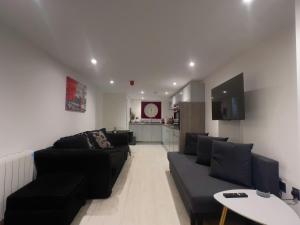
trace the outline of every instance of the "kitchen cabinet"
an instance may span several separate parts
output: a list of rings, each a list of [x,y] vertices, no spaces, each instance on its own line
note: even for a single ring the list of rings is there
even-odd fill
[[[170,126],[166,125],[163,125],[162,128],[162,138],[163,145],[167,151],[173,152],[176,151],[178,152],[179,150],[179,130]]]
[[[136,138],[136,141],[139,142],[159,143],[163,142],[162,141],[162,125],[160,124],[151,124],[141,123],[137,123],[135,124],[130,124],[129,127],[130,129],[133,133]]]
[[[194,80],[189,83],[183,88],[178,91],[171,99],[172,105],[173,106],[181,102],[204,102],[205,100],[205,87],[203,82]]]
[[[186,133],[204,133],[205,131],[205,102],[182,102],[178,104],[178,105],[180,112],[180,119],[179,148],[181,152],[183,152],[185,144],[185,139]]]
[[[178,152],[179,152],[179,147],[180,135],[180,131],[176,129],[174,129],[173,132],[173,151]]]

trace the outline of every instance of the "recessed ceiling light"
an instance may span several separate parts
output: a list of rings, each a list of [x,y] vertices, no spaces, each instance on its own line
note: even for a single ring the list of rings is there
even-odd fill
[[[195,68],[195,62],[194,61],[190,61],[189,63],[189,67],[193,68],[194,66]]]
[[[176,86],[178,84],[175,82],[173,82],[173,86]]]
[[[114,84],[115,83],[114,80],[110,80],[110,84]]]
[[[142,90],[141,93],[142,94],[146,93]]]
[[[246,4],[250,4],[254,1],[252,0],[243,0],[243,3]]]
[[[166,91],[165,94],[166,95],[168,95],[170,93]]]
[[[224,94],[228,93],[226,92],[228,91],[223,91]]]
[[[94,58],[92,58],[91,61],[92,64],[95,65],[97,64],[97,60]]]

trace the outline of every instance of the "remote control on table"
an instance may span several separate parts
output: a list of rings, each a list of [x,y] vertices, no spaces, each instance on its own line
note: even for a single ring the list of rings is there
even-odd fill
[[[226,198],[246,198],[249,196],[245,193],[223,193],[223,196]]]

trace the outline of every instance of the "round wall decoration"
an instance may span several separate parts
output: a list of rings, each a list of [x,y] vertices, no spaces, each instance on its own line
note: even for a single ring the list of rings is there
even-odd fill
[[[142,102],[142,118],[147,119],[161,119],[161,102]]]

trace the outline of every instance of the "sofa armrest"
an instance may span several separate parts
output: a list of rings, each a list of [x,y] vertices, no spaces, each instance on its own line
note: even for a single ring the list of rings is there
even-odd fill
[[[129,145],[129,133],[123,132],[125,133],[121,132],[123,133],[107,133],[106,135],[108,139],[114,147],[115,146]]]
[[[51,173],[72,172],[83,173],[86,177],[88,181],[88,198],[103,198],[107,197],[111,194],[112,182],[112,172],[111,157],[107,152],[95,151],[84,149],[47,149],[45,150],[41,150],[34,153],[34,159],[37,171],[37,177],[43,176],[43,175]]]
[[[279,181],[279,162],[275,160],[256,154],[252,154],[252,183],[254,187],[255,188],[261,191],[268,192],[269,192],[277,196],[281,195],[280,194]]]

